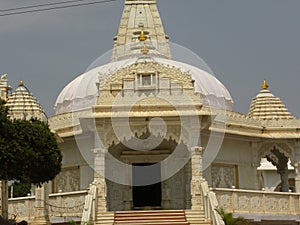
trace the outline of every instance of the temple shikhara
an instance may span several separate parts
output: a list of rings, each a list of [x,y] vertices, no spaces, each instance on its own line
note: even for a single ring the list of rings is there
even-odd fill
[[[9,199],[8,209],[9,215],[17,215],[17,219],[27,221],[31,224],[62,224],[74,221],[82,224],[113,225],[167,225],[224,224],[215,209],[222,208],[227,212],[247,219],[250,224],[266,224],[297,225],[300,219],[300,120],[295,118],[280,99],[272,93],[265,80],[258,81],[257,95],[254,96],[247,115],[232,111],[233,101],[229,92],[223,84],[207,70],[185,62],[176,61],[156,5],[156,0],[125,0],[124,9],[117,35],[113,40],[113,49],[110,62],[106,64],[99,64],[73,80],[59,94],[54,107],[55,114],[47,118],[36,98],[32,95],[22,81],[16,90],[10,90],[6,74],[0,78],[0,97],[7,101],[12,118],[25,119],[35,117],[47,122],[59,141],[63,156],[63,166],[60,174],[52,181],[40,188],[33,188],[30,196]],[[2,201],[1,210],[6,207]]]

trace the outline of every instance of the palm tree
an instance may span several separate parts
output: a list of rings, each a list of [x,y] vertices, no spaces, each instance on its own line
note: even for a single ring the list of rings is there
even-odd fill
[[[241,217],[235,218],[233,218],[233,214],[231,213],[226,213],[224,209],[222,208],[217,208],[215,209],[220,216],[224,222],[225,225],[235,225],[242,224],[247,225],[248,223],[246,219],[245,221],[245,219]]]

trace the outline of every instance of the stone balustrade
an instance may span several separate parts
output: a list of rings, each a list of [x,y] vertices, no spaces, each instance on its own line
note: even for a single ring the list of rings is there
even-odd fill
[[[82,216],[85,201],[85,197],[88,193],[87,189],[82,191],[73,192],[65,193],[57,193],[49,195],[49,202],[45,204],[49,210],[50,223],[60,223],[74,221],[80,221]],[[9,218],[16,216],[17,221],[25,220],[31,223],[34,219],[36,210],[35,209],[36,201],[40,201],[34,196],[27,196],[29,197],[13,198],[9,199]]]
[[[242,215],[270,215],[268,216],[276,215],[280,215],[295,216],[300,214],[300,194],[292,193],[272,192],[262,191],[258,191],[235,189],[229,189],[217,188],[213,190],[216,195],[218,202],[218,207],[223,207],[226,211],[231,212]]]
[[[25,220],[29,222],[33,221],[35,213],[34,211],[35,209],[35,196],[31,196],[27,197],[13,198],[9,199],[8,210],[9,219],[10,218],[14,219],[12,218],[16,217],[16,220],[19,221]]]

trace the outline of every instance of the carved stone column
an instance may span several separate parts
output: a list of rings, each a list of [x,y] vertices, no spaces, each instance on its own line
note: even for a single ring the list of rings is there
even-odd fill
[[[203,208],[201,193],[201,182],[203,181],[202,170],[202,161],[203,153],[203,149],[204,148],[196,146],[198,147],[193,147],[191,150],[191,166],[192,170],[191,177],[191,205],[192,210],[202,210]]]
[[[296,193],[300,193],[300,162],[297,162],[297,164],[296,162],[294,166],[295,170],[295,191]]]
[[[281,191],[284,192],[289,192],[289,184],[288,177],[289,173],[288,166],[288,158],[282,153],[277,150],[273,150],[272,153],[276,155],[278,159],[277,170],[280,175],[281,181]]]
[[[191,191],[191,187],[190,183],[191,179],[191,162],[189,161],[185,167],[185,175],[186,191],[186,197],[185,201],[186,201],[185,205],[186,209],[191,209],[191,194],[190,196]]]
[[[48,184],[43,184],[42,187],[36,187],[35,192],[35,209],[34,220],[33,224],[40,225],[50,225],[49,212],[49,201]]]
[[[2,180],[1,182],[0,180],[0,192],[1,196],[0,197],[1,199],[0,204],[1,214],[3,218],[8,219],[8,182],[6,180]]]
[[[294,145],[294,159],[295,165],[294,163],[295,177],[295,191],[296,193],[300,193],[300,142],[298,141],[296,141]]]
[[[281,182],[281,191],[284,192],[289,192],[289,188],[288,175],[289,175],[288,166],[287,166],[283,168],[278,170],[279,174],[280,174]]]
[[[133,198],[132,194],[133,190],[131,185],[127,185],[129,186],[124,186],[124,195],[123,193],[124,199],[124,207],[123,209],[128,211],[133,209]],[[132,185],[132,171],[131,167],[128,166],[126,169],[126,171],[125,180],[126,178],[128,179],[128,183],[131,183]],[[131,163],[127,160],[124,162],[128,165]]]
[[[259,174],[257,170],[258,167],[260,166],[261,158],[259,154],[259,150],[261,147],[261,143],[251,142],[252,154],[251,166],[253,169],[253,176],[257,178],[258,179],[254,179],[254,183],[255,189],[260,190],[265,187],[265,185],[263,181],[262,176],[259,176]]]
[[[105,178],[105,161],[106,149],[94,149],[95,158],[94,165],[94,183],[97,187],[97,209],[100,211],[104,211],[105,213],[108,209],[107,208],[107,186]]]

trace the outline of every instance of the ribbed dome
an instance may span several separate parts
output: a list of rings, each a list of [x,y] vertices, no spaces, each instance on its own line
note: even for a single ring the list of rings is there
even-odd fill
[[[9,108],[10,117],[13,119],[23,119],[28,120],[32,118],[36,118],[42,121],[46,121],[47,119],[45,114],[42,108],[36,99],[23,84],[22,80],[19,86],[12,94],[8,95],[7,105]]]
[[[71,112],[87,108],[95,104],[95,99],[98,94],[98,90],[96,84],[99,80],[99,74],[108,78],[113,72],[137,63],[139,58],[135,57],[124,60],[113,62],[93,69],[76,78],[63,89],[56,100],[55,107],[55,115],[59,114]],[[184,72],[188,72],[195,81],[195,93],[199,93],[208,99],[202,99],[202,103],[205,105],[218,108],[224,108],[230,110],[233,104],[233,101],[229,92],[225,86],[214,76],[201,69],[185,63],[158,57],[151,58],[157,63],[166,66],[180,69]],[[225,105],[219,105],[221,101]]]
[[[275,96],[267,89],[268,87],[266,83],[266,81],[264,81],[263,88],[264,89],[260,91],[257,96],[253,98],[248,115],[249,117],[254,118],[266,120],[275,119],[294,119],[294,118],[282,102],[281,99]]]

